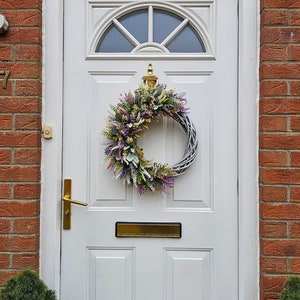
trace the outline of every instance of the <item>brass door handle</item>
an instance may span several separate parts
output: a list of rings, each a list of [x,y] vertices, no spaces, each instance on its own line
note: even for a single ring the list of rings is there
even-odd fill
[[[71,197],[72,185],[72,180],[70,179],[64,179],[64,195],[62,199],[63,203],[63,228],[64,230],[68,230],[71,229],[71,204],[75,204],[83,206],[87,206],[88,205],[87,203],[72,199]]]
[[[89,205],[87,203],[72,199],[71,199],[68,197],[64,196],[62,200],[69,203],[73,204],[82,205],[80,206],[85,206]]]

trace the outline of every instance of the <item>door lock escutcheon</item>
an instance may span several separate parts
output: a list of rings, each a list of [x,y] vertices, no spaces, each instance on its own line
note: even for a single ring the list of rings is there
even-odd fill
[[[71,204],[82,205],[80,206],[85,206],[89,205],[87,203],[72,199],[72,180],[70,179],[64,179],[64,195],[62,199],[63,203],[63,228],[64,230],[68,230],[71,229]]]

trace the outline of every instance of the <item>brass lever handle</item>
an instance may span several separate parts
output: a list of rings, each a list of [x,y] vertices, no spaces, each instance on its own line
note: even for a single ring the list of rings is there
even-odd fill
[[[72,185],[72,180],[70,179],[64,179],[64,195],[62,199],[63,203],[63,229],[67,230],[71,229],[71,204],[75,204],[83,206],[87,206],[88,205],[87,203],[72,199],[71,197]]]
[[[88,205],[87,203],[72,199],[71,199],[68,197],[64,196],[62,200],[69,203],[74,204],[80,205],[83,206],[88,206]]]

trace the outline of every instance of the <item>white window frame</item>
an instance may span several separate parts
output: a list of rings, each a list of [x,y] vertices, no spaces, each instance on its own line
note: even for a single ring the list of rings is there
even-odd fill
[[[258,130],[258,89],[259,13],[259,1],[238,0],[239,26],[239,80],[238,84],[239,94],[238,112],[239,128],[239,154],[238,158],[239,166],[239,276],[239,300],[255,300],[259,298],[259,250],[258,211]],[[61,219],[61,190],[62,180],[61,175],[62,153],[62,117],[63,71],[63,0],[43,0],[43,124],[53,125],[53,139],[42,141],[42,163],[41,224],[40,247],[40,275],[50,288],[59,291],[60,287],[60,247]]]
[[[212,39],[199,19],[192,18],[188,13],[188,11],[171,4],[159,3],[154,4],[145,2],[147,3],[138,3],[130,4],[126,6],[122,5],[117,9],[115,9],[113,15],[109,14],[103,21],[98,23],[96,28],[91,38],[91,42],[87,56],[90,59],[111,59],[120,57],[128,59],[138,57],[140,52],[142,52],[145,47],[151,46],[151,44],[159,49],[161,58],[170,59],[189,58],[213,58],[212,51]],[[172,31],[172,34],[159,44],[153,42],[153,19],[148,20],[148,24],[151,34],[148,33],[148,41],[144,43],[140,44],[131,34],[118,20],[127,14],[142,9],[148,9],[148,15],[153,16],[153,10],[156,9],[167,11],[182,18],[182,21],[178,27]],[[176,31],[180,31],[182,27],[185,27],[188,23],[200,29],[195,33],[205,48],[205,52],[172,52],[168,50],[166,45]],[[112,22],[115,25],[128,41],[135,45],[135,47],[132,51],[119,53],[94,52],[101,38],[105,33]],[[140,57],[150,57],[156,57],[157,53],[151,56],[147,51]],[[210,10],[214,11],[212,3]],[[198,6],[202,6],[199,3]]]

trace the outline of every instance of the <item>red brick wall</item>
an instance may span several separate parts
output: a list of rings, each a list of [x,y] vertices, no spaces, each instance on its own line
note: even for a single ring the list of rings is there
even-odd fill
[[[0,12],[5,15],[10,25],[10,29],[6,34],[0,35],[0,71],[9,69],[10,73],[7,89],[2,88],[3,76],[0,76],[0,287],[8,277],[24,268],[32,268],[38,271],[39,265],[39,208],[40,186],[40,161],[41,77],[41,26],[42,22],[41,7],[42,0],[0,0]]]
[[[260,97],[260,186],[261,290],[261,300],[277,299],[287,274],[300,274],[300,60],[300,0],[261,0],[261,34]],[[11,26],[8,33],[0,36],[0,70],[7,70],[11,72],[7,89],[1,88],[2,78],[0,76],[0,286],[7,277],[26,267],[38,269],[39,229],[40,161],[41,63],[41,0],[0,0],[1,13],[6,16]]]
[[[288,274],[300,274],[300,127],[300,0],[261,0],[261,42],[260,83],[260,213],[261,267],[261,279],[260,283],[262,300],[278,299],[278,295]]]

